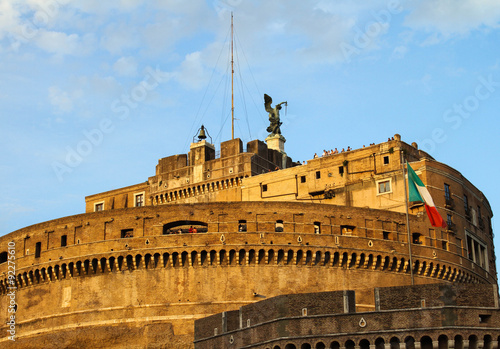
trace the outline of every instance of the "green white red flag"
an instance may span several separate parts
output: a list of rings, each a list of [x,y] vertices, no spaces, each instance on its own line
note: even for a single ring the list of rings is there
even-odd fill
[[[446,228],[447,225],[437,210],[431,196],[429,192],[423,183],[408,163],[407,164],[408,175],[409,195],[409,202],[420,201],[424,203],[426,211],[432,226]]]

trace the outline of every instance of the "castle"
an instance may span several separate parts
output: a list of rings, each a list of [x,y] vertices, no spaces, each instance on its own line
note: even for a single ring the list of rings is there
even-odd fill
[[[500,334],[497,279],[491,220],[493,214],[485,195],[457,171],[395,135],[387,141],[362,148],[325,154],[301,164],[292,160],[284,150],[285,137],[275,133],[264,141],[254,140],[244,145],[238,138],[221,143],[219,152],[204,136],[192,142],[189,153],[159,159],[155,173],[142,183],[86,197],[86,213],[35,224],[0,237],[0,331],[0,346],[22,348],[83,347],[214,348],[360,348],[365,349],[400,348],[496,348]],[[406,216],[406,188],[402,163],[405,158],[425,184],[446,223],[446,228],[434,228],[429,222],[422,202],[410,202]]]

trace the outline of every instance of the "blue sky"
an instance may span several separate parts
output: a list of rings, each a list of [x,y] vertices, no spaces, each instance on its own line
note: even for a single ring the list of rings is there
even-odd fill
[[[307,160],[321,150],[381,142],[399,132],[407,143],[416,142],[437,159],[457,169],[487,196],[495,212],[500,212],[500,189],[492,184],[492,174],[500,172],[500,166],[495,155],[500,148],[499,125],[500,87],[500,7],[498,0],[336,1],[275,0],[271,1],[225,0],[132,0],[110,1],[84,0],[0,0],[0,144],[2,148],[0,168],[0,235],[35,223],[84,212],[84,196],[145,181],[152,176],[159,157],[188,152],[190,141],[203,122],[217,145],[231,137],[228,68],[230,11],[234,11],[236,59],[235,135],[245,141],[266,137],[267,115],[263,107],[263,94],[268,93],[276,102],[289,101],[282,131],[287,140],[286,151],[295,160]]]

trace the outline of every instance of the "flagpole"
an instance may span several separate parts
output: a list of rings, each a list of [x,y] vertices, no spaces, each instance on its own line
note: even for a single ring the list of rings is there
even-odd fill
[[[407,184],[405,170],[405,163],[407,166],[407,162],[405,158],[404,160],[404,154],[402,151],[401,156],[401,161],[403,166],[403,170],[404,192],[405,198],[406,218],[406,222],[408,239],[409,261],[410,265],[411,283],[412,287],[414,284],[413,266],[412,253],[412,243],[409,222],[408,197],[407,194]]]

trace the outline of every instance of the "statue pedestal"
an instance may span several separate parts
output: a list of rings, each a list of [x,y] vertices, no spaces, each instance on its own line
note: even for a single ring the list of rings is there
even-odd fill
[[[271,135],[266,138],[265,140],[269,149],[272,149],[277,150],[285,154],[284,149],[284,144],[286,140],[283,136],[279,134],[274,134],[276,135]]]
[[[277,150],[278,151],[283,155],[282,158],[282,163],[280,167],[283,169],[286,168],[287,156],[286,152],[284,150],[284,144],[286,140],[283,136],[279,134],[274,134],[276,135],[271,135],[266,138],[265,140],[269,149]]]

